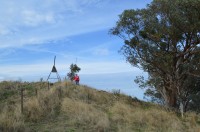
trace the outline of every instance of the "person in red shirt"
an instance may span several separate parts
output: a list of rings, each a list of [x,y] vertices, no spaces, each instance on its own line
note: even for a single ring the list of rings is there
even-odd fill
[[[78,84],[79,86],[79,80],[80,82],[79,76],[76,74],[74,78],[74,80],[77,86]]]

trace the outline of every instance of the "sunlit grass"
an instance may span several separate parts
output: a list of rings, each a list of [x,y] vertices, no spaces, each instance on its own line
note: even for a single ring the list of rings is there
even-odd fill
[[[94,132],[92,131],[107,132],[128,132],[141,131],[147,132],[151,131],[168,132],[173,132],[192,131],[196,132],[200,131],[200,116],[192,111],[185,114],[184,118],[181,118],[179,113],[171,110],[170,111],[161,106],[138,100],[129,96],[124,95],[117,91],[110,93],[94,89],[87,86],[78,86],[68,81],[65,82],[57,83],[51,86],[49,90],[45,83],[22,83],[10,82],[6,82],[0,83],[0,92],[5,94],[1,94],[1,99],[0,106],[0,131],[47,131],[77,131]],[[20,87],[24,87],[24,100],[23,113],[21,113]],[[34,92],[37,88],[38,92]]]

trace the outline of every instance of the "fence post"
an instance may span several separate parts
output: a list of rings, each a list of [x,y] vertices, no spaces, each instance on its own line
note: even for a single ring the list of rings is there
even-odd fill
[[[59,97],[61,100],[62,94],[62,92],[61,87],[60,85],[58,89],[59,91]]]
[[[36,97],[38,95],[38,91],[36,86],[35,91]]]
[[[21,87],[20,91],[21,89],[21,112],[23,115],[23,88],[24,87],[20,86]]]
[[[50,86],[49,85],[50,85],[49,82],[48,80],[48,82],[48,91]]]

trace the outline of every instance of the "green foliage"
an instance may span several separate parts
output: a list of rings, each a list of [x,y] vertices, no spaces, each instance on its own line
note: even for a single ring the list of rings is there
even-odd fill
[[[78,65],[72,63],[70,66],[70,71],[67,75],[70,80],[73,81],[73,79],[76,73],[80,71],[81,69],[81,68],[77,66]]]
[[[82,69],[80,68],[75,64],[71,64],[70,67],[71,72],[74,72],[75,73],[80,71]]]
[[[0,102],[2,100],[6,100],[7,99],[17,93],[15,92],[17,91],[11,90],[2,90],[0,93]]]
[[[112,92],[114,95],[119,96],[120,96],[120,89],[113,89]]]
[[[31,96],[35,95],[35,89],[32,84],[27,84],[21,87],[25,88],[23,89],[26,90],[28,95]]]
[[[14,95],[18,94],[16,82],[12,82],[4,81],[0,83],[0,101],[4,101],[9,98],[13,96]]]
[[[110,33],[118,36],[124,40],[124,44],[120,51],[126,58],[128,62],[134,66],[144,70],[149,74],[147,81],[139,82],[141,87],[147,88],[146,95],[151,95],[158,99],[164,100],[166,105],[170,107],[178,108],[180,104],[183,104],[186,110],[190,96],[195,95],[200,91],[193,85],[198,83],[191,80],[197,80],[197,78],[200,74],[200,47],[199,49],[200,41],[200,0],[155,0],[144,9],[130,10],[126,10],[120,15],[115,27],[110,30]]]

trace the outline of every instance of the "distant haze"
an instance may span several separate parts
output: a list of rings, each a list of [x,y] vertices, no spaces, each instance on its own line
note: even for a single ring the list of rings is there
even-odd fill
[[[133,97],[137,97],[139,99],[143,100],[144,92],[144,90],[140,89],[137,84],[135,84],[134,80],[137,75],[133,75],[135,74],[132,72],[122,72],[124,73],[119,73],[101,74],[95,74],[85,75],[87,74],[80,75],[81,79],[81,84],[85,84],[87,85],[98,89],[107,91],[112,92],[112,90],[119,90],[120,88],[120,92],[131,96]]]

